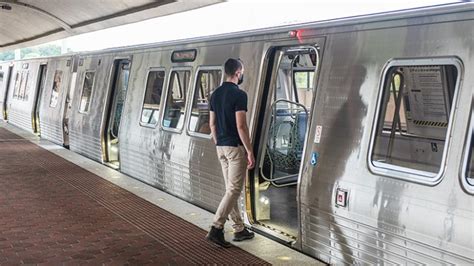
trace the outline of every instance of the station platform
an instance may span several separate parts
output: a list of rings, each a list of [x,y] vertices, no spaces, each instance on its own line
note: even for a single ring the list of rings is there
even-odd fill
[[[211,223],[213,214],[114,170],[3,122],[0,123],[0,265],[7,264],[119,264],[190,265],[215,264],[238,265],[322,265],[319,261],[260,235],[249,241],[233,242],[234,247],[226,249],[213,245],[204,239]],[[226,230],[226,239],[232,239],[230,225]]]

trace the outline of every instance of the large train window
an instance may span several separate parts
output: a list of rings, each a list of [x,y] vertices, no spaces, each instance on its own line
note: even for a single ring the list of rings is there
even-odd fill
[[[151,70],[148,74],[145,93],[140,122],[141,125],[154,127],[157,125],[159,118],[158,119],[159,114],[162,91],[164,83],[165,75],[165,70]]]
[[[79,112],[83,113],[87,113],[89,110],[91,100],[93,84],[94,84],[95,72],[93,71],[86,71],[85,74],[82,91],[81,96],[80,104],[79,108]]]
[[[56,70],[54,75],[54,79],[53,83],[51,96],[50,103],[50,107],[55,108],[57,105],[59,99],[58,99],[60,91],[62,78],[62,71],[60,70]]]
[[[187,93],[191,75],[191,71],[186,69],[180,70],[175,69],[171,72],[167,94],[166,98],[163,118],[162,125],[163,129],[174,131],[179,131],[183,128],[185,116],[186,98]]]
[[[205,136],[209,136],[211,132],[209,124],[209,102],[210,96],[212,91],[218,87],[222,82],[222,72],[221,68],[201,68],[198,72],[194,91],[193,98],[192,106],[188,129],[190,133],[199,134]]]
[[[466,153],[463,165],[464,165],[463,170],[463,175],[462,182],[466,190],[473,194],[474,194],[474,137],[473,139],[474,131],[474,117],[472,117],[473,113],[471,113],[471,123],[470,128],[471,128],[468,141],[469,145],[469,146],[466,147]]]
[[[432,184],[440,180],[443,171],[448,142],[448,135],[456,91],[458,84],[461,65],[457,59],[420,59],[418,60],[395,60],[390,63],[385,72],[383,86],[378,106],[377,123],[374,129],[369,159],[371,170],[377,173],[410,180],[423,183]]]

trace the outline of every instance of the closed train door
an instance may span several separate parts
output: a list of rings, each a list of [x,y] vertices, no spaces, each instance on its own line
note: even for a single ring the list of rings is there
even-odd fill
[[[119,134],[121,118],[122,114],[128,87],[130,67],[131,63],[129,59],[119,59],[115,61],[112,73],[111,88],[109,95],[106,121],[106,129],[104,130],[105,152],[104,151],[105,162],[110,166],[117,169],[120,167],[119,154]]]
[[[33,111],[32,118],[33,116],[32,124],[33,132],[38,135],[40,135],[40,118],[39,114],[41,102],[42,94],[43,94],[46,77],[47,69],[47,65],[45,64],[41,64],[39,68],[39,77],[37,85],[36,93],[34,101]]]
[[[279,47],[273,49],[268,58],[268,68],[259,116],[256,139],[258,148],[256,168],[254,173],[253,194],[252,204],[253,208],[254,226],[290,243],[294,243],[298,236],[299,226],[298,187],[302,162],[309,124],[313,99],[316,92],[316,76],[319,65],[319,45],[310,46]]]

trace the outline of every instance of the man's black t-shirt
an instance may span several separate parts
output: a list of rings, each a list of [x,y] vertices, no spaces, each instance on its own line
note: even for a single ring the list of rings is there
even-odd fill
[[[217,142],[216,146],[234,146],[243,145],[238,133],[235,113],[238,111],[247,111],[247,94],[235,84],[231,82],[225,82],[212,93],[210,101],[210,110],[214,112],[216,116],[216,122],[217,134],[216,138]]]

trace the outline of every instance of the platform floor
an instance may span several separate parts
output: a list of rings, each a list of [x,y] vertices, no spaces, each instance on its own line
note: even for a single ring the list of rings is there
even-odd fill
[[[278,243],[258,235],[254,240],[241,242],[229,249],[220,248],[205,241],[206,230],[212,218],[212,214],[195,206],[180,200],[111,169],[13,127],[2,122],[0,128],[0,264],[74,264],[79,263],[104,264],[157,264],[161,265],[224,264],[242,265],[297,264],[314,265],[317,261]],[[226,230],[228,240],[231,230]]]

